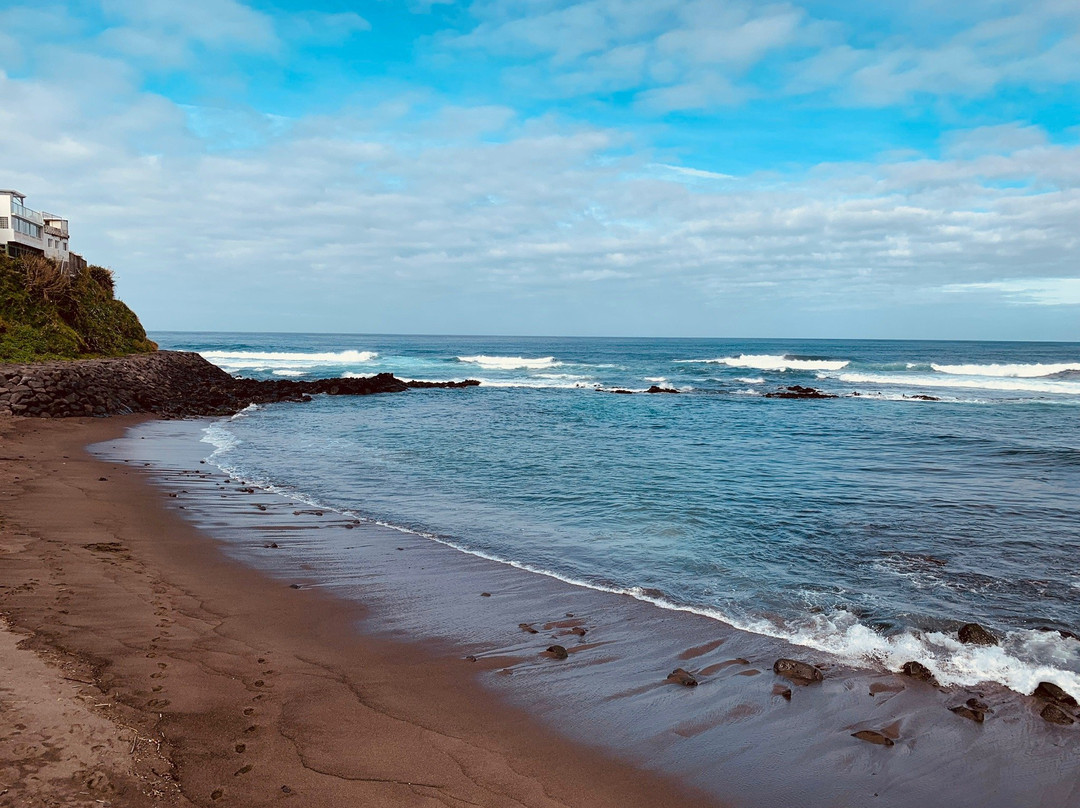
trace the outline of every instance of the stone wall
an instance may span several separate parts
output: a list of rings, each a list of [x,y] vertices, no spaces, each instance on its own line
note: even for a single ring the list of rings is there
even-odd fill
[[[253,403],[309,400],[312,394],[353,395],[406,391],[410,386],[467,387],[479,382],[410,383],[386,373],[363,379],[325,379],[309,381],[236,379],[195,353],[161,351],[118,358],[49,362],[20,365],[0,364],[0,414],[45,417],[100,416],[146,412],[169,416],[231,414]]]

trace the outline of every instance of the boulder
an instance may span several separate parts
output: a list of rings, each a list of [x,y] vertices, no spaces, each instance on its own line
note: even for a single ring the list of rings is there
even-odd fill
[[[915,679],[937,685],[936,676],[924,665],[916,661],[908,661],[902,667],[901,672],[907,676]]]
[[[1049,682],[1040,682],[1036,689],[1032,694],[1035,697],[1055,704],[1068,706],[1074,708],[1078,706],[1077,700],[1071,695],[1056,684]]]
[[[556,660],[566,660],[568,657],[568,652],[566,648],[560,645],[554,645],[546,648],[546,653]]]
[[[833,394],[829,394],[815,388],[793,385],[776,391],[763,394],[767,398],[796,399],[827,399],[838,398],[838,396]]]
[[[1055,704],[1047,704],[1040,713],[1041,717],[1048,722],[1064,726],[1072,725],[1075,721],[1069,714]]]
[[[790,659],[780,658],[774,664],[773,669],[776,674],[784,677],[799,685],[806,685],[811,683],[823,681],[823,674],[819,669],[808,663]]]
[[[696,687],[699,681],[690,673],[684,669],[680,668],[675,668],[666,678],[667,681],[688,687]]]
[[[977,723],[983,723],[985,715],[984,711],[971,708],[967,704],[955,706],[948,709],[955,714],[973,721]]]
[[[998,639],[986,629],[976,623],[968,623],[961,627],[958,632],[958,637],[961,642],[968,645],[991,646],[995,646],[999,644]]]

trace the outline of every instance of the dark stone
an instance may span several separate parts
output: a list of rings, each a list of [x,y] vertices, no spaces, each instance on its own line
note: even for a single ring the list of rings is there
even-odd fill
[[[697,687],[698,681],[694,676],[684,669],[680,668],[675,668],[666,678],[667,681],[688,687]]]
[[[839,398],[833,394],[829,394],[815,388],[793,385],[780,390],[764,394],[765,398],[798,399],[826,399]]]
[[[472,655],[470,655],[466,657],[465,656],[465,660],[471,662],[476,662],[478,658]]]
[[[547,648],[546,651],[552,658],[559,660],[564,660],[568,658],[568,652],[562,645],[554,645]]]
[[[656,385],[652,385],[646,392],[652,394],[661,393],[678,394],[678,390],[670,388],[662,388]]]
[[[585,628],[578,626],[570,629],[570,633],[581,637],[585,636],[587,632]]]
[[[978,624],[974,623],[969,623],[961,627],[958,632],[958,637],[961,642],[968,645],[995,646],[999,644],[997,638],[987,630]]]
[[[906,396],[904,397],[917,400],[928,401],[940,401],[941,399],[937,397],[924,394],[914,394],[916,395]]]
[[[486,592],[482,592],[480,596],[483,597],[491,597],[491,593]]]
[[[781,658],[774,663],[773,669],[776,674],[784,677],[801,686],[815,682],[821,682],[824,678],[822,672],[817,668],[807,663],[791,659]]]
[[[518,627],[527,633],[531,634],[535,634],[540,633],[529,624],[525,623],[520,623]]]
[[[901,669],[903,674],[915,679],[933,684],[937,684],[936,679],[932,672],[922,664],[916,661],[911,661],[904,663]]]
[[[983,723],[985,716],[984,710],[974,709],[966,705],[960,705],[949,708],[951,712],[962,717],[969,719],[978,723]]]
[[[293,589],[298,590],[302,588],[302,585],[293,583],[295,584],[290,584],[290,588]]]
[[[792,692],[790,688],[779,685],[774,685],[771,693],[775,696],[780,696],[789,702],[792,697]]]
[[[1048,722],[1064,726],[1072,725],[1075,721],[1069,714],[1055,704],[1047,704],[1040,713],[1041,717]]]
[[[1076,708],[1079,704],[1075,698],[1056,684],[1049,682],[1040,682],[1032,695],[1037,698],[1054,703]]]
[[[871,730],[862,730],[851,734],[853,737],[874,744],[888,747],[892,747],[894,744],[893,740],[879,732]]]
[[[260,380],[235,378],[195,353],[171,351],[158,352],[114,358],[39,363],[9,366],[9,380],[17,375],[21,382],[17,386],[5,381],[4,392],[11,392],[5,409],[45,417],[84,415],[102,416],[140,412],[154,413],[164,417],[232,414],[251,404],[281,401],[308,401],[316,394],[356,395],[406,391],[411,387],[435,387],[458,388],[476,386],[476,381],[406,383],[386,373],[360,379]]]

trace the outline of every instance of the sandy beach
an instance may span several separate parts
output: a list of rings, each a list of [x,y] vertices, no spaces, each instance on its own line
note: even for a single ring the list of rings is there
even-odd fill
[[[1045,703],[998,685],[940,687],[886,670],[845,666],[827,654],[623,595],[582,587],[468,554],[429,539],[325,510],[234,480],[205,461],[204,420],[127,419],[0,420],[2,500],[0,754],[0,805],[296,805],[761,806],[939,805],[1008,808],[1080,805],[1075,726],[1056,726],[1039,715]],[[822,681],[799,684],[773,672],[775,659],[803,658],[824,673]],[[982,704],[984,723],[954,710],[970,703]],[[667,676],[678,667],[699,683],[687,688]]]
[[[0,420],[0,530],[0,806],[190,805],[419,806],[640,806],[717,804],[666,780],[565,740],[481,688],[462,661],[418,645],[360,636],[352,629],[361,607],[312,590],[298,592],[226,558],[209,538],[160,504],[166,496],[135,469],[93,460],[84,446],[119,436],[138,419]]]

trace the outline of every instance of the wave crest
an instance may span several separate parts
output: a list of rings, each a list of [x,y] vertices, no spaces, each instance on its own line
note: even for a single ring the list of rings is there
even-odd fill
[[[1023,378],[1036,378],[1050,376],[1068,372],[1080,372],[1080,363],[1055,363],[1049,364],[1033,363],[1031,364],[963,364],[957,365],[931,364],[932,369],[936,372],[953,375]]]
[[[461,362],[476,364],[484,368],[509,370],[516,369],[530,369],[556,367],[561,365],[553,356],[534,358],[507,356],[475,355],[477,356],[459,356],[455,358]]]
[[[736,357],[724,357],[712,359],[676,360],[677,362],[688,363],[722,364],[730,367],[774,371],[800,370],[813,371],[834,371],[843,369],[850,364],[850,360],[834,360],[819,358],[803,358],[787,355],[764,355],[742,354]]]

